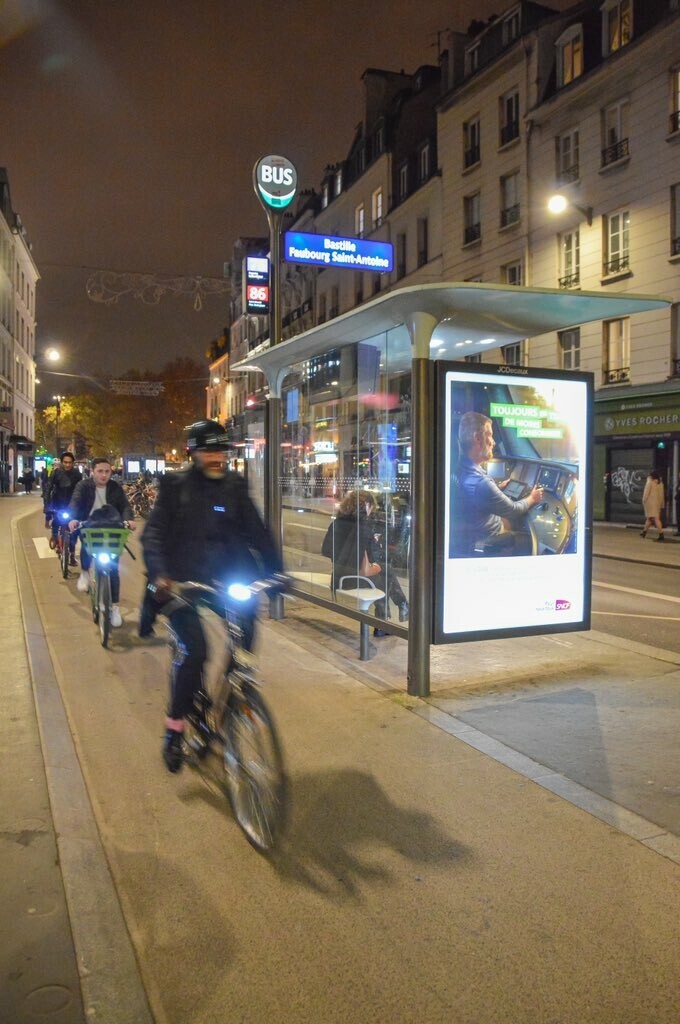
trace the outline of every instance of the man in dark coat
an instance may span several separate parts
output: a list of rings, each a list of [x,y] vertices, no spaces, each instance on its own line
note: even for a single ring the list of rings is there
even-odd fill
[[[50,545],[52,549],[56,548],[60,519],[59,513],[68,509],[77,485],[82,480],[82,475],[75,465],[73,453],[66,451],[61,454],[61,466],[52,473],[47,482],[45,496],[45,507],[52,511],[52,535],[50,539]],[[72,533],[70,539],[70,564],[75,566],[75,550],[77,535]]]
[[[239,475],[226,470],[227,437],[219,423],[205,419],[189,427],[188,445],[194,464],[187,472],[164,475],[157,498],[143,534],[142,543],[149,580],[161,608],[173,582],[197,581],[210,584],[248,583],[280,570],[281,560],[272,539],[249,496],[245,482]],[[180,641],[180,659],[171,675],[170,692],[163,756],[169,771],[177,772],[182,764],[182,735],[185,717],[192,709],[194,695],[201,685],[202,668],[207,656],[206,642],[199,616],[194,608],[168,602],[169,620]],[[243,628],[246,647],[252,643],[256,610],[254,603],[246,612]]]
[[[134,515],[122,486],[111,478],[112,468],[108,458],[102,457],[93,460],[91,477],[80,481],[76,487],[69,508],[70,517],[69,526],[72,532],[76,530],[81,522],[87,520],[93,511],[108,506],[116,510],[120,517],[121,522],[126,522],[130,530],[135,530]],[[122,618],[119,606],[120,582],[117,565],[112,567],[110,574],[112,603],[111,618],[111,625],[115,627],[122,625]],[[81,543],[81,573],[77,583],[77,589],[82,592],[89,590],[89,572],[91,557]]]

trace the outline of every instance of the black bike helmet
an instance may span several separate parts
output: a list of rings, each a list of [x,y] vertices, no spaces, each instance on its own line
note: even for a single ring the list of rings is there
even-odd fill
[[[187,432],[187,451],[190,453],[197,450],[225,451],[230,445],[228,436],[224,429],[218,422],[210,420],[200,420],[189,426]]]

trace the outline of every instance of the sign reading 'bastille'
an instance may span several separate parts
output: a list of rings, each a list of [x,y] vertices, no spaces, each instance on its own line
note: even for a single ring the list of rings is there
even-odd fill
[[[288,262],[370,271],[380,273],[390,273],[393,268],[393,247],[391,243],[344,237],[295,232],[286,232],[284,242],[284,259]]]
[[[282,210],[289,206],[295,196],[297,189],[297,172],[293,164],[284,156],[270,155],[259,160],[255,165],[253,174],[254,186],[256,194],[267,210]]]

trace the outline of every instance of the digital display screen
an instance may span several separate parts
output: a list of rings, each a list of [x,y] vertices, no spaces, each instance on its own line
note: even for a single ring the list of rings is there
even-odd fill
[[[137,460],[127,460],[127,470],[128,474],[138,474],[140,471],[140,462]]]
[[[591,374],[533,369],[526,373],[513,373],[512,368],[437,362],[438,435],[444,439],[438,464],[438,506],[434,642],[441,643],[496,637],[586,629],[590,626],[591,534],[591,431],[593,382]]]

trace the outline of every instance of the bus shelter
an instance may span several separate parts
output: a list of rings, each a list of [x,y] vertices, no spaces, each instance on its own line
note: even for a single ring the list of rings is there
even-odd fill
[[[580,485],[579,552],[560,541],[566,554],[577,553],[582,586],[590,588],[590,426],[579,426],[580,447],[567,458],[557,459],[560,433],[559,414],[542,399],[548,384],[569,406],[571,381],[564,381],[558,372],[482,362],[484,353],[533,337],[594,321],[662,311],[669,303],[660,298],[463,283],[411,286],[384,295],[274,347],[265,344],[231,367],[232,372],[263,372],[268,384],[263,470],[265,516],[284,553],[284,563],[302,595],[361,622],[361,657],[367,657],[369,623],[408,640],[407,692],[422,697],[430,692],[430,644],[479,637],[472,629],[467,636],[442,625],[456,602],[446,603],[441,581],[454,590],[457,572],[475,564],[448,560],[448,540],[444,541],[442,509],[454,493],[450,443],[443,443],[457,412],[441,413],[447,394],[475,404],[488,391],[488,411],[516,454],[501,467],[538,485],[537,473],[561,498],[547,509],[564,534],[563,517],[573,513],[575,487]],[[379,588],[367,577],[339,587],[335,545],[329,542],[329,528],[344,500],[371,494],[371,530],[380,547],[383,572]],[[556,631],[554,621],[510,622],[497,635]],[[578,373],[590,397],[580,405],[584,420],[592,418],[592,380]],[[539,467],[531,464],[537,437],[548,447]],[[545,539],[534,537],[534,555],[555,553]],[[589,628],[589,607],[566,628]],[[398,613],[398,590],[408,599],[408,619]],[[443,386],[441,368],[452,361],[451,385]],[[474,576],[467,575],[466,586],[475,588]],[[531,567],[553,564],[536,558]],[[456,377],[456,367],[472,371]],[[573,564],[567,556],[559,566]]]

